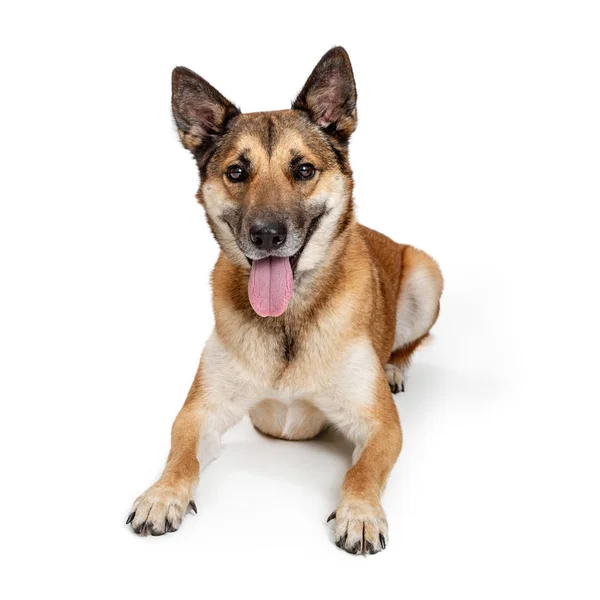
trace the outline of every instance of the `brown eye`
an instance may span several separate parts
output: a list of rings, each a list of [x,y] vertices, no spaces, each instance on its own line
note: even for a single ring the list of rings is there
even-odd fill
[[[313,165],[309,163],[304,163],[299,165],[296,171],[298,179],[302,179],[304,180],[311,179],[315,173],[315,169]]]
[[[235,183],[243,182],[247,177],[247,173],[244,168],[239,165],[232,165],[227,168],[226,174],[229,180]]]

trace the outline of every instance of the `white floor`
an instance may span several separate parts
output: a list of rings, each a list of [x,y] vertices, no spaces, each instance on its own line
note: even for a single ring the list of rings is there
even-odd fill
[[[596,423],[584,423],[577,404],[567,402],[569,386],[574,396],[588,393],[561,376],[554,380],[535,372],[535,360],[521,368],[501,351],[510,349],[510,334],[492,336],[481,310],[466,310],[450,290],[433,344],[418,354],[404,393],[396,396],[405,437],[404,448],[386,489],[385,502],[391,529],[391,541],[385,553],[369,558],[350,557],[333,546],[326,517],[336,506],[339,485],[350,460],[351,448],[331,432],[314,442],[292,443],[268,439],[255,432],[246,420],[226,436],[223,456],[207,468],[197,492],[199,515],[189,515],[177,535],[138,540],[126,529],[116,532],[112,523],[105,535],[120,538],[106,544],[131,570],[146,569],[160,573],[152,585],[183,588],[197,576],[200,593],[205,580],[222,579],[225,588],[242,593],[250,588],[300,597],[310,594],[391,593],[412,598],[437,598],[452,592],[468,598],[538,597],[544,594],[591,599],[589,575],[597,568],[597,542],[590,537],[597,526],[597,475],[592,456]],[[150,467],[162,458],[153,438],[142,436],[143,451],[126,452],[137,468],[129,476],[126,464],[119,467],[118,490],[134,496],[154,475]],[[177,563],[179,582],[173,582],[165,572]],[[124,518],[123,506],[115,501],[113,518]],[[165,439],[167,426],[150,421]],[[139,430],[130,434],[140,441]]]
[[[283,442],[261,436],[245,420],[225,435],[223,455],[204,471],[196,496],[199,515],[189,514],[178,532],[158,538],[137,538],[124,523],[131,502],[158,474],[168,448],[169,426],[185,391],[184,370],[193,371],[189,350],[148,345],[145,357],[133,358],[121,368],[129,373],[121,390],[102,382],[84,387],[80,398],[68,400],[72,414],[62,417],[47,409],[49,454],[36,457],[30,475],[38,480],[35,497],[24,498],[28,515],[21,534],[13,542],[37,573],[33,577],[20,568],[21,585],[35,594],[46,588],[61,590],[65,597],[78,597],[83,588],[90,597],[170,597],[175,594],[208,593],[234,597],[257,593],[269,598],[338,595],[392,594],[411,598],[436,598],[455,594],[463,598],[549,597],[594,598],[592,573],[597,570],[597,420],[585,412],[596,393],[585,389],[563,364],[563,370],[541,372],[533,352],[529,363],[510,356],[532,340],[513,338],[510,330],[491,325],[484,311],[458,297],[450,283],[434,342],[417,354],[404,394],[396,396],[404,433],[404,449],[390,479],[384,501],[392,531],[386,552],[370,557],[354,557],[335,548],[326,517],[335,508],[340,482],[350,463],[351,447],[331,432],[312,442]],[[120,372],[107,356],[107,370],[98,373]],[[188,365],[174,366],[178,358]],[[115,350],[121,359],[126,350]]]

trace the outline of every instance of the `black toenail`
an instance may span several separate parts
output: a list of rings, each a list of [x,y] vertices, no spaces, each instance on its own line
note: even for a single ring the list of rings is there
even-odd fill
[[[384,549],[386,548],[386,541],[384,536],[382,535],[384,534],[380,534],[379,536],[380,544],[383,550]]]
[[[134,511],[130,513],[126,521],[126,525],[130,524],[133,520],[135,516],[135,511]]]
[[[329,522],[334,519],[336,518],[336,511],[333,511],[329,516],[327,519],[327,522]]]

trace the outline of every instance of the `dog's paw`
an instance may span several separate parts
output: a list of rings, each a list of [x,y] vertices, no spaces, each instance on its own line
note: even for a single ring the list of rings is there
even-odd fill
[[[137,498],[127,519],[126,524],[130,524],[136,534],[143,535],[149,535],[157,536],[176,531],[180,526],[189,507],[197,514],[197,509],[192,494],[192,490],[187,488],[177,488],[157,482]]]
[[[387,363],[384,368],[385,372],[392,394],[396,394],[400,392],[400,391],[405,392],[404,379],[404,374],[402,369],[392,364]]]
[[[352,554],[376,554],[386,548],[388,537],[388,526],[385,514],[380,504],[373,504],[363,501],[342,501],[339,507],[329,516],[328,521],[335,519],[334,539],[335,545]]]

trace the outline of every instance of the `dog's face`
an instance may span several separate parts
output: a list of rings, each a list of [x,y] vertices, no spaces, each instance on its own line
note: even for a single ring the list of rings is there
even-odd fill
[[[255,302],[250,291],[250,300],[256,311],[264,316],[277,316],[287,307],[294,278],[317,267],[324,259],[330,246],[345,228],[352,215],[352,180],[347,149],[349,137],[356,127],[356,89],[349,59],[343,48],[334,48],[323,57],[309,78],[290,110],[243,114],[203,79],[187,69],[179,67],[173,71],[173,112],[183,145],[193,152],[200,170],[201,182],[198,198],[205,208],[209,224],[222,249],[235,264],[252,270],[250,279],[256,283]],[[271,284],[261,283],[266,278]]]

